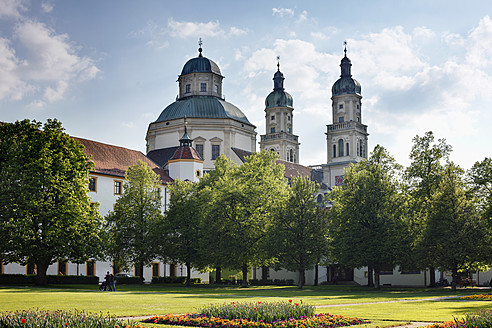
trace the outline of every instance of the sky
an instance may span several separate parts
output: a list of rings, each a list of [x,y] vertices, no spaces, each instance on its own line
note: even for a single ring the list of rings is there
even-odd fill
[[[197,56],[198,40],[203,39],[203,55],[218,64],[224,77],[223,93],[227,101],[239,107],[257,128],[257,142],[265,131],[264,99],[272,91],[278,56],[285,79],[284,87],[294,98],[293,133],[300,137],[300,164],[315,165],[326,163],[326,125],[331,124],[331,86],[339,78],[345,40],[347,43],[347,56],[352,60],[352,75],[362,86],[362,123],[368,126],[370,151],[378,144],[384,146],[400,164],[407,166],[413,138],[431,131],[452,146],[451,160],[465,169],[491,155],[492,127],[492,1],[418,0],[273,1],[255,0],[246,1],[86,0],[0,0],[0,121],[12,122],[26,118],[43,122],[52,117],[60,120],[70,135],[145,152],[145,137],[149,124],[157,119],[162,110],[176,99],[178,91],[177,78],[187,60]]]

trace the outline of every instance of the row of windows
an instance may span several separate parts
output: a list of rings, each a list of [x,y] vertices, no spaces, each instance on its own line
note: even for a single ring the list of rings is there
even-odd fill
[[[89,179],[89,183],[88,187],[89,191],[96,192],[97,192],[97,178],[93,177],[90,177]],[[122,181],[115,180],[114,183],[114,195],[121,195],[122,193],[122,188],[123,186]]]
[[[200,83],[200,92],[206,92],[207,90],[207,83]],[[185,93],[190,93],[191,91],[191,84],[186,84],[185,87]],[[215,86],[215,93],[218,94],[219,94],[219,87],[216,83]]]
[[[212,148],[212,158],[210,159],[214,160],[218,157],[220,156],[220,145],[214,145],[213,143]],[[202,159],[204,159],[204,145],[202,144],[196,144],[195,147],[196,150]]]
[[[276,117],[276,115],[271,115],[271,120],[274,121]],[[287,115],[287,120],[290,121],[291,119],[290,115]]]
[[[341,139],[339,139],[338,144],[338,154],[337,151],[337,146],[335,143],[333,146],[333,158],[347,156],[349,156],[350,152],[350,150],[349,143],[346,143],[345,150],[345,154],[344,151],[344,141]]]
[[[344,104],[342,103],[339,104],[339,109],[343,109],[344,108]],[[357,109],[360,109],[360,105],[358,103],[356,106]]]
[[[340,138],[338,142],[338,146],[335,143],[333,146],[333,158],[347,156],[351,155],[350,154],[350,150],[349,143],[346,143],[345,148],[345,153],[344,150],[344,141],[341,139]],[[362,142],[358,142],[356,148],[357,156],[364,157],[365,157],[366,153],[365,147],[364,146]],[[338,152],[337,153],[337,149],[338,147]]]
[[[90,260],[85,262],[86,272],[86,276],[92,276],[96,275],[96,260]],[[57,269],[58,275],[68,275],[68,260],[59,260],[57,263]],[[152,262],[152,277],[160,276],[160,262]],[[26,274],[31,275],[36,275],[36,265],[32,263],[28,263],[26,266]],[[169,276],[176,276],[177,272],[177,268],[176,264],[169,264]],[[137,265],[134,269],[135,276],[141,276]],[[113,264],[113,274],[117,274],[120,270]],[[3,263],[0,262],[1,266],[0,269],[1,269],[0,273],[3,273]],[[163,273],[166,274],[166,272]]]

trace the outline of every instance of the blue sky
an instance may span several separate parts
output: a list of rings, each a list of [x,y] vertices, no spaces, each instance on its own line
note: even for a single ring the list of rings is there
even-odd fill
[[[492,118],[492,2],[486,1],[443,1],[206,1],[154,1],[0,0],[0,121],[12,122],[26,118],[44,121],[49,117],[61,120],[69,134],[145,152],[145,136],[148,126],[177,95],[177,77],[186,61],[197,55],[198,39],[203,38],[203,54],[218,63],[225,78],[223,88],[226,100],[238,106],[257,127],[258,136],[265,133],[264,100],[272,89],[277,54],[285,77],[285,88],[294,98],[294,133],[300,137],[300,163],[307,165],[326,163],[326,125],[331,123],[331,86],[339,77],[344,40],[348,41],[348,56],[352,61],[352,74],[362,85],[363,123],[368,125],[370,149],[381,143],[402,164],[407,165],[412,138],[430,130],[453,146],[452,160],[467,170],[475,162],[491,156]]]

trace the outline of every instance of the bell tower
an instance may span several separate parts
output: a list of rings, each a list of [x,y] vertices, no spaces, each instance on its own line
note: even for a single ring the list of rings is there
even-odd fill
[[[298,136],[293,134],[293,99],[291,95],[284,90],[284,76],[280,70],[279,56],[277,58],[277,73],[276,71],[273,78],[274,84],[274,89],[267,97],[265,101],[265,113],[266,135],[261,135],[260,150],[269,150],[277,152],[280,160],[296,163],[299,163],[299,147]]]
[[[344,56],[341,61],[341,73],[340,77],[334,84],[332,88],[332,117],[333,123],[327,126],[326,138],[327,144],[327,164],[323,166],[324,176],[325,182],[331,187],[338,186],[343,184],[343,175],[351,163],[356,163],[367,157],[367,143],[368,139],[367,126],[362,123],[362,103],[361,86],[358,81],[352,78],[351,69],[352,64],[347,55],[346,41],[345,43]]]

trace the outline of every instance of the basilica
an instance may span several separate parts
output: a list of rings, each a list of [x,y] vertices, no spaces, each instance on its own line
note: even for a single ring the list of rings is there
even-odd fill
[[[176,101],[164,108],[157,120],[149,124],[146,137],[147,145],[147,156],[164,169],[180,144],[180,137],[184,134],[185,126],[192,135],[192,145],[203,161],[203,169],[206,173],[214,168],[213,162],[219,155],[224,154],[238,164],[244,162],[244,157],[256,151],[256,128],[238,107],[226,101],[222,96],[223,84],[223,76],[219,67],[214,61],[203,56],[201,46],[198,51],[198,56],[187,61],[178,78],[178,95]],[[347,57],[345,48],[345,55],[340,62],[341,72],[340,77],[332,86],[332,108],[333,124],[327,125],[326,138],[327,146],[327,162],[316,166],[316,169],[300,165],[299,151],[300,143],[294,131],[293,98],[284,88],[284,75],[280,70],[280,63],[277,64],[277,70],[273,76],[273,90],[265,98],[265,134],[260,136],[259,149],[274,151],[279,155],[279,161],[286,166],[286,176],[301,175],[308,175],[318,182],[322,182],[326,189],[343,183],[343,172],[349,165],[367,157],[367,126],[362,123],[361,85],[351,75],[351,60]],[[194,171],[199,175],[204,172]]]

